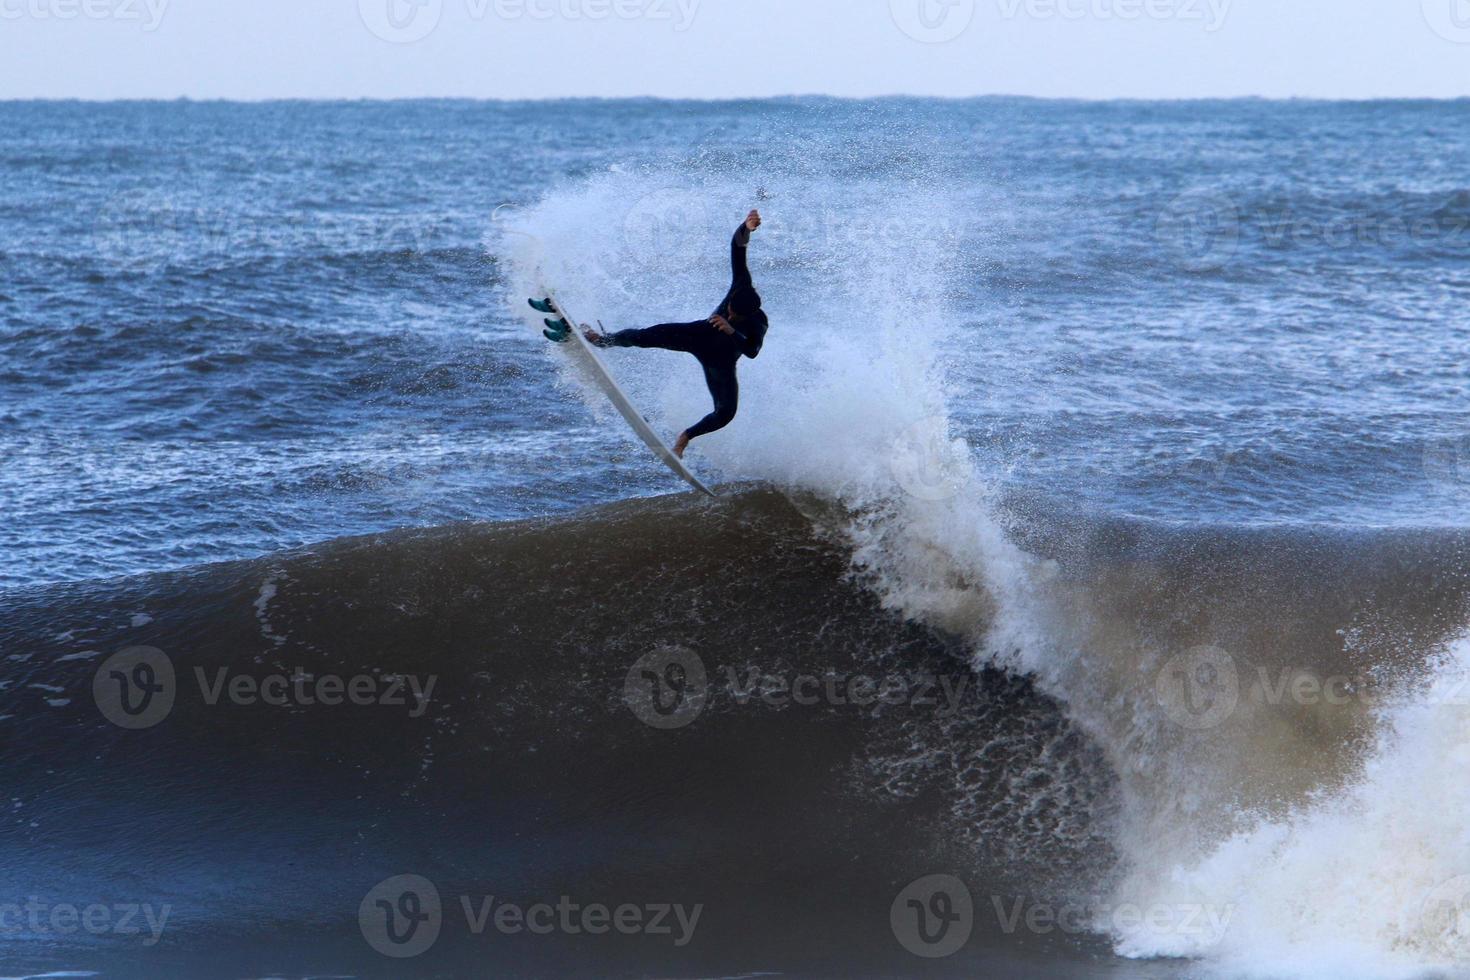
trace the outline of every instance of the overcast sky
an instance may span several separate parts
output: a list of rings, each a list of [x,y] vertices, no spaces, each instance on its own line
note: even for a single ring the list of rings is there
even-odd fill
[[[817,93],[853,96],[903,93],[944,95],[1013,94],[1094,98],[1236,96],[1355,98],[1470,95],[1470,0],[0,0],[0,98],[94,98],[467,97],[650,96],[709,98]]]

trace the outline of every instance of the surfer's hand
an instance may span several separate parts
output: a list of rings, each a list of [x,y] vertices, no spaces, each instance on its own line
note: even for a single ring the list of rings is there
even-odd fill
[[[745,227],[752,232],[759,228],[762,222],[761,216],[758,210],[752,209],[745,220]]]
[[[708,321],[718,330],[727,335],[733,335],[736,331],[723,316],[716,314]]]

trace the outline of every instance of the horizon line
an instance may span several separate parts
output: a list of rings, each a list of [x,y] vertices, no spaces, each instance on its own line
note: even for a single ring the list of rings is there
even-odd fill
[[[1470,94],[1450,96],[1416,95],[1335,97],[1303,95],[1276,96],[1252,94],[1207,96],[1045,96],[997,93],[954,95],[899,93],[859,96],[818,93],[791,93],[775,95],[704,97],[649,95],[602,96],[596,95],[538,96],[499,96],[429,95],[397,96],[266,96],[260,97],[176,95],[172,96],[110,97],[58,96],[0,96],[0,104],[41,103],[124,104],[149,103],[165,104],[186,103],[267,104],[278,103],[377,103],[456,102],[492,104],[594,102],[598,103],[639,102],[693,103],[714,105],[755,102],[822,100],[845,102],[908,101],[960,102],[1009,101],[1103,104],[1134,103],[1302,102],[1309,103],[1361,104],[1403,102],[1470,102]]]

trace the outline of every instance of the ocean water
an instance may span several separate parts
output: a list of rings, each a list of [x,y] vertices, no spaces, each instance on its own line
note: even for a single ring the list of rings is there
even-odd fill
[[[1470,368],[1470,103],[855,101],[804,99],[741,102],[0,103],[0,656],[6,796],[0,800],[0,973],[130,976],[963,975],[1170,977],[1470,976]],[[728,285],[728,235],[752,205],[766,216],[749,254],[772,324],[761,358],[741,364],[741,415],[688,456],[721,497],[697,500],[650,456],[540,332],[523,300],[553,286],[575,311],[613,328],[703,316]],[[657,428],[671,436],[709,410],[697,366],[681,354],[613,350],[607,360]],[[672,930],[501,929],[481,909],[571,902],[701,911]],[[333,704],[297,673],[362,685],[362,703]]]

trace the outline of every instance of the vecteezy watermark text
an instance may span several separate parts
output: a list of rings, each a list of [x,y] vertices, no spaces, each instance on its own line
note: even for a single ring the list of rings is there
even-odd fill
[[[192,264],[237,261],[245,257],[313,252],[371,251],[418,254],[463,243],[451,220],[439,216],[403,213],[368,216],[338,216],[277,211],[266,213],[191,204],[170,194],[166,189],[121,192],[96,206],[91,219],[92,248],[98,257],[113,267],[149,273],[176,263]]]
[[[543,902],[524,905],[486,896],[474,899],[467,895],[459,899],[470,932],[478,936],[493,927],[494,931],[506,935],[528,934],[602,935],[614,932],[624,935],[668,936],[676,948],[686,946],[692,939],[704,907],[700,903],[687,908],[684,904],[654,903],[643,905],[625,903],[612,906],[602,903],[578,903],[563,894],[554,905]]]
[[[935,710],[942,718],[956,714],[975,677],[966,670],[944,675],[926,672],[895,672],[879,676],[849,672],[768,672],[759,667],[727,665],[711,673],[697,654],[687,649],[674,647],[659,649],[637,660],[624,678],[623,703],[644,723],[659,729],[677,729],[692,723],[716,696],[742,707],[756,701],[770,708],[825,705],[837,707],[850,706],[866,710],[903,707]]]
[[[1193,946],[1217,945],[1223,938],[1236,912],[1235,905],[1214,905],[1206,903],[1159,903],[1145,904],[1084,899],[1055,902],[991,894],[990,902],[997,926],[1008,936],[1024,931],[1033,935],[1145,932],[1155,936],[1175,936],[1188,939]],[[951,874],[931,874],[907,884],[893,900],[890,910],[890,925],[897,942],[914,955],[930,959],[950,956],[965,946],[973,930],[977,911],[970,891],[963,881]]]
[[[674,31],[683,33],[692,27],[702,0],[459,0],[469,20],[477,24],[491,18],[503,22],[551,20],[600,22],[614,19],[624,21],[645,21],[671,24]],[[444,16],[445,0],[359,0],[359,12],[363,23],[373,35],[389,43],[408,44],[423,40],[438,28]]]
[[[352,675],[310,671],[300,666],[283,671],[255,674],[224,667],[209,669],[195,666],[190,673],[201,702],[212,707],[224,704],[242,707],[262,705],[270,708],[359,707],[407,708],[409,717],[419,719],[427,711],[439,677],[392,673],[360,673]],[[130,729],[150,728],[166,719],[180,696],[189,692],[186,686],[179,683],[171,657],[154,647],[129,647],[104,660],[93,677],[93,697],[100,711],[113,724]]]
[[[0,20],[13,21],[25,19],[40,21],[72,21],[76,20],[138,22],[144,32],[155,32],[163,21],[171,0],[0,0]]]
[[[1192,272],[1211,272],[1226,268],[1243,248],[1283,251],[1306,249],[1346,252],[1367,249],[1427,251],[1470,257],[1470,221],[1448,194],[1440,207],[1411,214],[1377,212],[1360,214],[1347,209],[1328,215],[1299,212],[1289,207],[1248,209],[1233,197],[1213,190],[1188,191],[1171,200],[1157,215],[1154,225],[1154,238],[1179,267]]]
[[[555,901],[512,902],[495,895],[460,895],[457,902],[467,933],[478,937],[492,931],[504,936],[587,935],[596,936],[614,933],[626,936],[644,935],[667,941],[681,948],[691,943],[704,910],[704,904],[579,902],[564,894]],[[436,885],[420,875],[397,875],[377,884],[359,904],[359,925],[365,940],[377,951],[392,958],[409,958],[426,952],[437,940],[447,923],[444,904]]]
[[[1225,26],[1233,0],[990,0],[1002,21],[1032,20],[1037,21],[1170,21],[1201,24],[1206,32],[1213,33]],[[890,0],[890,16],[904,34],[923,43],[937,44],[955,40],[969,30],[984,6],[976,0]]]
[[[1228,16],[1232,0],[996,0],[1004,19],[1062,20],[1135,21],[1139,20],[1174,21],[1202,24],[1206,32],[1213,33],[1222,28]]]
[[[1104,933],[1114,934],[1144,932],[1157,936],[1182,936],[1200,945],[1213,946],[1222,940],[1237,910],[1234,905],[1219,906],[1201,903],[1140,903],[1096,901],[1066,901],[1057,903],[991,895],[991,904],[999,927],[1007,936],[1023,931],[1036,935]]]
[[[425,681],[414,675],[382,675],[360,674],[349,677],[333,674],[313,674],[298,666],[288,674],[269,674],[263,677],[240,673],[231,673],[228,668],[217,668],[210,677],[204,668],[195,667],[193,673],[204,701],[212,707],[222,700],[241,706],[260,704],[276,707],[324,705],[330,707],[342,705],[403,707],[412,702],[408,717],[419,718],[426,711],[437,681],[437,675],[430,675]]]
[[[34,896],[23,903],[0,903],[0,936],[31,936],[87,934],[94,936],[146,936],[141,945],[152,947],[161,939],[173,906],[166,904],[156,908],[149,903],[94,903],[82,906],[71,903],[47,903]]]
[[[1212,730],[1233,718],[1242,703],[1268,707],[1337,707],[1358,704],[1371,708],[1388,701],[1394,690],[1367,674],[1325,673],[1310,668],[1255,666],[1243,669],[1232,654],[1213,646],[1199,646],[1168,659],[1154,677],[1155,698],[1167,718],[1180,727],[1196,731]],[[1460,679],[1454,683],[1440,683],[1427,695],[1434,703],[1455,706],[1470,705],[1470,679]]]

